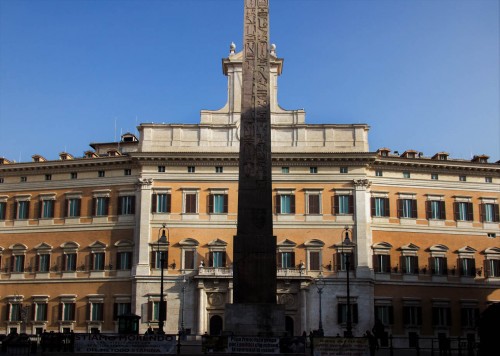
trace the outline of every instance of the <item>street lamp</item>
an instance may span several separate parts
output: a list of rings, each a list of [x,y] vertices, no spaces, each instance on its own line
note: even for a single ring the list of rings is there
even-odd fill
[[[161,229],[160,229],[161,235],[157,241],[160,260],[161,273],[160,286],[160,295],[159,310],[158,325],[159,329],[158,334],[164,334],[165,311],[164,292],[164,287],[163,289],[164,281],[164,267],[165,259],[164,252],[162,248],[163,246],[166,251],[168,251],[169,242],[168,237],[164,231],[169,229],[166,228],[166,224],[163,224]]]
[[[351,314],[350,295],[350,286],[349,282],[350,266],[350,253],[346,253],[344,246],[345,244],[348,248],[351,244],[351,241],[349,237],[349,230],[347,225],[344,230],[344,238],[342,241],[342,252],[344,256],[345,265],[346,269],[346,276],[347,298],[347,313],[346,331],[345,336],[349,338],[353,337],[352,330]]]
[[[318,332],[319,336],[324,336],[324,332],[322,322],[322,294],[325,283],[324,279],[322,277],[321,272],[318,277],[315,281],[315,283],[319,297],[319,319]]]

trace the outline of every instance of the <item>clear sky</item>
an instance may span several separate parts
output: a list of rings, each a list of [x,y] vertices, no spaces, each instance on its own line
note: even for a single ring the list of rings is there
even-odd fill
[[[128,131],[135,133],[137,124],[144,122],[169,123],[199,123],[199,109],[219,109],[226,102],[227,82],[221,71],[221,58],[227,57],[231,40],[241,49],[243,26],[243,0],[0,0],[0,155],[12,160],[30,161],[33,154],[40,154],[49,159],[57,159],[60,152],[66,151],[80,158],[90,142],[109,142]],[[366,123],[370,125],[370,151],[385,147],[402,152],[407,149],[416,149],[428,157],[439,151],[449,152],[451,157],[469,159],[474,154],[488,154],[492,163],[500,159],[499,0],[271,0],[271,41],[277,45],[277,55],[285,59],[283,73],[279,80],[278,102],[285,109],[306,109],[306,123]]]

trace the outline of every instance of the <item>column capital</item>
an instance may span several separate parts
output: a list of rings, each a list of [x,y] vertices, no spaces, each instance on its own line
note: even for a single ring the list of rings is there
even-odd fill
[[[136,185],[137,189],[145,189],[150,188],[153,182],[153,178],[138,178]]]
[[[370,187],[372,183],[370,180],[366,179],[360,179],[356,180],[353,180],[353,181],[355,188],[359,190],[366,189]]]

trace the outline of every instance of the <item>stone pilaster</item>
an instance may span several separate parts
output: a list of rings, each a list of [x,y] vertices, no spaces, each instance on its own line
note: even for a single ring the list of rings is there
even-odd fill
[[[368,189],[372,183],[367,179],[360,179],[358,180],[354,180],[355,194],[355,238],[357,257],[357,264],[356,275],[359,277],[368,277],[371,275],[372,263],[371,244],[372,246],[372,236],[370,218],[370,197]]]
[[[134,276],[141,275],[150,275],[149,258],[149,246],[151,235],[150,222],[151,190],[153,179],[151,178],[139,178],[139,179],[136,185],[136,210],[137,214],[136,218],[134,255],[133,274]]]

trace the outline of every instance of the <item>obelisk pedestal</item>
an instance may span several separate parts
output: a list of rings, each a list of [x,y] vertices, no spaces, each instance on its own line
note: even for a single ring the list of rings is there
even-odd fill
[[[271,142],[270,79],[269,36],[269,7],[268,0],[244,0],[244,38],[242,80],[242,110],[240,130],[238,213],[237,234],[234,238],[233,273],[233,304],[226,304],[224,331],[235,335],[257,335],[277,336],[285,334],[285,307],[276,303],[276,238],[273,234],[272,209]]]

